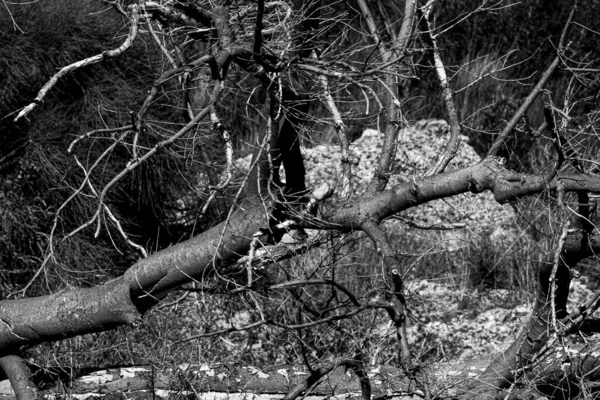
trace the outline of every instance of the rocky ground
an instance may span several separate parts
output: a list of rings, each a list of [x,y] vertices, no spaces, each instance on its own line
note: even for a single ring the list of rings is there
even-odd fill
[[[476,194],[468,193],[450,198],[433,201],[410,209],[398,216],[401,220],[408,221],[413,225],[432,227],[454,227],[459,230],[441,230],[436,236],[437,244],[447,249],[456,250],[463,243],[484,232],[496,239],[501,239],[515,235],[511,230],[514,218],[514,212],[510,206],[497,204],[490,192]],[[448,124],[445,120],[429,119],[419,121],[399,132],[396,158],[393,163],[393,171],[388,188],[403,182],[409,182],[413,179],[422,177],[435,162],[444,149],[448,140]],[[341,154],[338,144],[321,144],[316,146],[301,148],[306,170],[306,183],[308,188],[316,188],[325,181],[335,188],[337,194],[341,193],[342,171]],[[350,144],[352,197],[363,193],[372,177],[382,148],[382,134],[374,129],[366,129],[360,137]],[[460,135],[461,144],[456,155],[447,168],[451,170],[476,164],[481,160],[465,136]],[[411,231],[411,235],[424,239],[433,236],[429,233],[423,234],[396,219],[386,223],[389,229],[405,232]],[[251,163],[251,155],[235,160],[235,169],[238,174],[248,173]],[[206,181],[207,177],[201,177],[199,181]],[[282,177],[285,181],[283,168]]]
[[[504,289],[489,290],[473,292],[425,280],[408,284],[409,302],[412,306],[411,322],[408,331],[409,340],[415,348],[421,348],[420,355],[426,359],[427,351],[444,356],[449,359],[469,360],[483,355],[488,356],[504,350],[510,345],[523,325],[528,320],[533,303],[533,297],[528,301],[522,294],[512,293]],[[586,276],[572,282],[569,303],[570,311],[587,300],[594,293],[588,288]]]
[[[473,291],[472,287],[449,285],[431,280],[419,280],[408,285],[411,318],[409,336],[411,343],[425,359],[429,356],[466,359],[500,351],[508,346],[529,316],[534,296],[502,289]],[[409,235],[422,244],[429,243],[438,250],[452,252],[475,242],[479,243],[483,235],[492,243],[517,244],[524,234],[514,223],[514,211],[510,206],[498,204],[490,193],[467,194],[436,201],[405,211],[398,220],[386,222],[387,230],[401,236]],[[399,132],[398,148],[389,187],[422,176],[434,163],[448,141],[448,124],[442,120],[422,120]],[[339,189],[341,182],[341,157],[338,145],[323,144],[302,149],[307,172],[306,181],[308,187],[315,187],[324,181]],[[368,129],[350,145],[353,181],[353,195],[360,195],[364,190],[371,177],[381,149],[381,134],[374,129]],[[456,156],[446,169],[450,170],[476,164],[480,158],[468,142],[468,137],[461,136],[462,143]],[[570,305],[580,304],[591,294],[586,285],[587,279],[573,281]],[[455,225],[460,229],[436,231],[415,229],[413,224],[406,224],[406,220],[425,226]],[[251,160],[249,156],[236,160],[238,171],[247,171]],[[388,324],[376,328],[382,337],[387,334]]]

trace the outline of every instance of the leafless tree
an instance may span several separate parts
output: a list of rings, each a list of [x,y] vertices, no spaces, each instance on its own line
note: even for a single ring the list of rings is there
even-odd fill
[[[497,202],[518,206],[523,199],[541,194],[560,216],[561,225],[546,263],[541,263],[540,282],[532,317],[512,346],[499,356],[474,383],[467,383],[462,396],[478,398],[518,395],[516,383],[528,374],[549,349],[568,335],[593,327],[588,318],[600,304],[599,294],[569,315],[566,306],[573,267],[597,253],[599,240],[592,213],[594,195],[600,193],[600,179],[595,172],[598,111],[593,99],[580,95],[598,72],[591,56],[578,53],[573,42],[586,28],[577,22],[578,6],[575,1],[555,49],[555,55],[501,131],[495,134],[487,155],[479,163],[459,169],[448,168],[459,148],[467,117],[459,115],[455,93],[469,89],[456,86],[452,69],[445,66],[440,42],[448,31],[477,13],[497,13],[512,4],[482,0],[450,20],[442,18],[446,2],[406,0],[402,7],[379,1],[323,2],[316,0],[294,1],[162,1],[106,2],[128,19],[127,33],[120,46],[64,67],[43,86],[34,100],[16,113],[15,122],[33,115],[57,82],[72,72],[126,53],[142,35],[163,53],[165,70],[149,89],[147,97],[126,126],[110,126],[77,136],[68,151],[93,138],[107,138],[105,152],[87,165],[74,158],[85,175],[64,205],[82,196],[92,196],[97,204],[88,221],[70,232],[59,232],[62,208],[57,209],[46,255],[38,272],[55,256],[56,247],[86,230],[116,230],[141,256],[123,275],[98,286],[65,290],[46,296],[18,298],[0,301],[0,362],[21,399],[34,398],[20,354],[21,347],[140,323],[142,316],[172,292],[191,282],[199,284],[217,274],[231,293],[266,290],[261,268],[300,255],[335,238],[340,242],[362,231],[373,243],[382,264],[373,266],[374,271],[384,267],[380,286],[358,296],[333,276],[297,276],[266,284],[271,291],[287,290],[296,302],[303,303],[301,289],[310,292],[317,285],[331,288],[330,308],[312,309],[307,301],[295,323],[264,315],[256,321],[211,332],[199,337],[270,326],[299,330],[379,309],[392,321],[397,337],[398,365],[428,399],[443,393],[444,382],[434,382],[427,369],[416,363],[407,338],[407,307],[404,291],[405,268],[382,226],[384,220],[428,202],[467,193],[491,192]],[[186,223],[211,209],[218,209],[223,222],[167,249],[152,253],[126,234],[106,197],[124,178],[164,150],[180,157],[198,157],[208,165],[220,165],[220,171],[208,168],[209,191],[197,214],[185,213],[177,217]],[[445,149],[425,172],[390,186],[397,154],[399,133],[408,127],[406,87],[421,74],[425,66],[435,72],[449,129]],[[236,124],[221,117],[223,104],[231,101],[231,86],[246,94],[247,105],[260,111],[263,118],[249,170],[237,186],[231,186],[236,172],[233,140]],[[307,188],[300,144],[327,130],[336,133],[343,171],[339,187],[327,185]],[[360,114],[381,133],[382,149],[366,191],[357,194],[348,127]],[[505,157],[499,156],[516,133],[553,145],[555,161],[552,167],[531,174],[508,169]],[[187,122],[176,130],[167,130],[147,118],[148,111],[164,101],[165,93],[172,94]],[[130,154],[129,162],[101,188],[94,183],[104,160],[116,146],[125,146]],[[530,129],[526,116],[533,102],[545,95],[544,124]],[[369,355],[359,354],[340,363],[360,372],[364,399],[372,397],[361,359]],[[190,155],[192,147],[206,146],[209,133],[218,133],[223,149],[213,154]],[[571,78],[562,93],[549,92],[545,85],[560,70]],[[469,82],[470,86],[511,69],[501,60]],[[326,374],[328,370],[314,370],[311,381],[285,398],[294,398]],[[599,360],[593,359],[576,373],[593,372]],[[267,94],[264,102],[256,102],[256,90]],[[146,135],[155,139],[151,146],[140,143]]]

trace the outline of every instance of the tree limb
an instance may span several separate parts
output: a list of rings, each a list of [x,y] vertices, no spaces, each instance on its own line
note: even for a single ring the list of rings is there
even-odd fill
[[[55,86],[59,79],[71,72],[86,66],[98,63],[108,58],[117,57],[131,47],[137,35],[138,31],[140,18],[138,5],[134,4],[130,6],[130,30],[127,37],[120,47],[112,50],[105,51],[97,55],[78,61],[63,68],[51,77],[49,81],[44,85],[32,103],[24,107],[18,114],[14,120],[15,122],[26,116],[39,105],[42,104],[44,98],[49,91]]]
[[[575,0],[571,12],[563,29],[558,49],[557,50],[558,54],[548,67],[543,73],[536,85],[529,94],[501,132],[493,143],[488,153],[488,156],[496,156],[501,148],[507,141],[509,136],[518,123],[531,106],[548,81],[557,69],[561,61],[561,58],[566,47],[564,44],[565,37],[574,15],[578,7],[578,2]]]
[[[36,387],[31,378],[31,371],[24,361],[20,356],[8,354],[0,357],[0,367],[7,376],[16,395],[16,400],[38,400],[38,392]]]

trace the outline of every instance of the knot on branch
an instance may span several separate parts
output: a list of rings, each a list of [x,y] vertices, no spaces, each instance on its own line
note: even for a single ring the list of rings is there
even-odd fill
[[[467,178],[469,189],[469,191],[473,193],[479,193],[483,191],[484,190],[483,188],[472,175]]]
[[[410,192],[414,197],[418,197],[420,191],[419,186],[415,183],[411,186],[410,191]]]

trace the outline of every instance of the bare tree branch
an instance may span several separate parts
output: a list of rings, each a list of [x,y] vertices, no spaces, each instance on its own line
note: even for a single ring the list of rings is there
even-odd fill
[[[487,156],[496,156],[518,123],[531,106],[548,81],[557,69],[561,61],[561,57],[568,46],[564,44],[565,37],[572,22],[573,17],[578,7],[578,1],[574,1],[572,9],[563,29],[557,51],[558,55],[556,57],[544,72],[535,86],[523,102],[519,109],[516,111],[510,120],[499,134],[489,151]]]
[[[62,68],[60,71],[53,75],[50,79],[42,88],[38,93],[34,101],[22,109],[14,120],[15,122],[26,116],[42,102],[47,93],[53,88],[60,79],[69,73],[83,67],[101,62],[107,58],[117,57],[131,47],[138,33],[140,17],[138,5],[130,5],[130,11],[131,15],[130,22],[131,26],[127,37],[120,47],[112,50],[108,50],[96,55],[74,63]]]
[[[31,378],[31,372],[30,370],[22,358],[16,355],[5,355],[0,358],[0,367],[8,377],[18,400],[34,400],[38,399],[38,392],[36,387]]]
[[[442,96],[448,117],[450,126],[450,138],[443,153],[439,157],[437,163],[424,175],[429,176],[438,174],[444,171],[447,166],[457,153],[460,142],[460,129],[459,120],[453,97],[453,92],[449,84],[444,64],[441,58],[436,38],[434,35],[434,27],[432,22],[433,2],[424,10],[424,14],[428,29],[428,33],[432,48],[435,69],[442,89]]]

